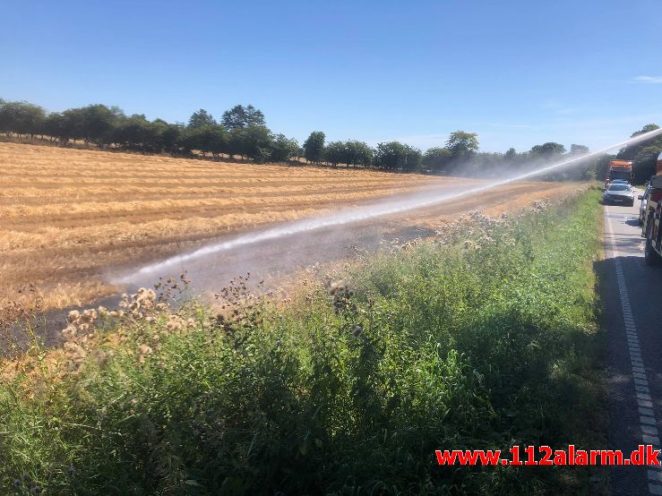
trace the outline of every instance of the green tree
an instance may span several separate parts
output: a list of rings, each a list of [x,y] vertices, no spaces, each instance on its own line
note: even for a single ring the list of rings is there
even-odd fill
[[[243,129],[244,139],[244,147],[246,155],[258,163],[262,163],[269,160],[273,144],[273,139],[270,131],[266,126],[260,125],[251,125]]]
[[[405,152],[404,145],[396,141],[381,143],[377,145],[375,156],[375,162],[378,167],[384,169],[393,170],[397,168],[403,159]]]
[[[244,134],[242,128],[237,128],[233,129],[230,129],[228,133],[228,144],[227,151],[230,156],[233,157],[236,155],[241,155],[243,159],[245,157],[244,148]]]
[[[571,144],[570,150],[570,154],[573,155],[579,155],[588,154],[590,150],[587,146],[575,144]]]
[[[329,162],[335,167],[342,162],[346,162],[347,157],[345,145],[343,142],[337,141],[328,143],[325,148],[323,156],[325,161]]]
[[[84,122],[84,116],[81,108],[66,109],[62,114],[62,130],[64,135],[69,139],[77,140],[78,139],[85,139],[86,133]],[[111,139],[116,133],[116,128],[112,134]],[[120,125],[119,121],[116,125]]]
[[[294,139],[290,139],[282,134],[278,134],[273,139],[270,159],[275,162],[285,162],[297,156],[300,148],[298,142]]]
[[[479,148],[478,134],[459,130],[451,133],[446,143],[446,148],[449,150],[454,161],[462,161],[469,160],[473,154],[477,152]]]
[[[515,148],[510,147],[503,156],[503,164],[500,164],[508,168],[519,167],[526,163],[529,157],[527,152],[522,153],[518,153]]]
[[[43,126],[43,131],[46,135],[59,140],[62,144],[66,144],[71,137],[67,131],[65,117],[60,113],[49,113],[45,119]]]
[[[441,171],[447,168],[452,159],[452,152],[448,148],[442,147],[434,147],[427,150],[423,156],[422,162],[423,166],[436,171]]]
[[[210,126],[215,126],[216,122],[210,113],[204,109],[200,109],[193,113],[189,119],[188,126],[190,128],[200,128]]]
[[[636,156],[641,158],[641,151],[646,148],[653,146],[653,147],[662,146],[662,136],[654,136],[649,139],[645,140],[633,145],[627,146],[618,152],[617,157],[622,160],[635,160]],[[631,137],[639,136],[661,128],[656,124],[647,124],[639,130],[632,133]]]
[[[205,153],[211,153],[215,156],[228,150],[228,138],[227,133],[222,126],[215,124],[196,126],[193,127],[189,126],[183,131],[180,143],[183,149],[188,153],[195,150]]]
[[[304,151],[304,157],[310,162],[318,163],[322,160],[325,146],[325,134],[320,131],[314,131],[309,136],[303,145]]]
[[[389,170],[394,170],[398,169],[405,170],[415,170],[419,168],[421,163],[422,157],[420,150],[395,141],[384,143],[378,143],[375,155],[375,163],[381,168]]]
[[[421,164],[422,160],[422,155],[421,151],[416,148],[412,147],[408,145],[405,145],[405,151],[404,160],[401,166],[403,170],[407,170],[411,171],[420,169]]]
[[[633,169],[634,181],[638,183],[642,183],[649,179],[657,173],[657,159],[662,151],[662,143],[656,142],[643,148],[639,149],[633,160]]]
[[[112,139],[112,141],[127,149],[139,151],[146,151],[151,152],[160,151],[159,142],[160,144],[158,128],[147,120],[145,116],[141,114],[135,114],[127,118],[121,120],[114,129]]]
[[[110,108],[101,104],[93,104],[79,109],[75,109],[74,117],[80,120],[75,125],[79,132],[79,137],[83,139],[87,142],[92,142],[98,145],[107,144],[111,142],[114,127],[124,116],[120,109],[116,107]]]
[[[373,158],[373,151],[371,147],[364,142],[355,140],[351,140],[344,143],[345,155],[342,160],[349,165],[355,166],[360,165],[364,167],[367,167],[371,165]]]
[[[644,134],[660,129],[660,128],[661,127],[654,123],[652,123],[645,125],[641,130],[634,132],[631,136],[631,137],[635,137]]]
[[[269,160],[273,146],[273,140],[269,129],[264,126],[251,126],[243,128],[235,128],[230,131],[228,151],[232,155],[240,154],[243,157],[248,157],[259,163]]]
[[[169,123],[161,119],[157,119],[152,123],[159,137],[160,149],[172,153],[178,153],[178,147],[183,131],[183,127],[179,125]]]
[[[222,117],[222,123],[225,128],[229,130],[252,127],[266,127],[265,118],[262,112],[251,105],[245,107],[241,105],[237,105],[225,112]]]
[[[541,145],[536,145],[532,147],[530,152],[531,158],[535,159],[539,159],[550,160],[557,158],[561,155],[566,151],[565,147],[561,144],[553,142],[547,142]]]
[[[11,132],[33,136],[42,132],[46,116],[45,112],[43,108],[26,102],[3,102],[0,106],[0,132]]]

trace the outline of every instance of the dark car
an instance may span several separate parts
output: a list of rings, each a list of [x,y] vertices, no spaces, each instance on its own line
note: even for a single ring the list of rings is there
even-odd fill
[[[634,191],[629,184],[621,183],[611,183],[604,193],[602,199],[604,204],[614,204],[632,206],[634,205]]]

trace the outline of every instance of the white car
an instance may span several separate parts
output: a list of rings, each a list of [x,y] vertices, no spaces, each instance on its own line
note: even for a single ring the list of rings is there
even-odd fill
[[[608,205],[608,204],[634,206],[634,192],[631,186],[628,183],[612,182],[604,193],[602,198],[603,204]]]

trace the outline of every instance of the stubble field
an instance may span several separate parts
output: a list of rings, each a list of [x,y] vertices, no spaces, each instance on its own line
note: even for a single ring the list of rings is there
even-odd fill
[[[19,299],[18,292],[31,285],[43,294],[43,308],[57,308],[84,304],[96,298],[118,291],[103,279],[107,269],[155,260],[192,248],[221,235],[279,222],[293,220],[391,195],[409,193],[432,187],[466,187],[473,180],[369,171],[295,166],[239,164],[158,156],[108,152],[8,143],[0,144],[0,304]],[[485,195],[483,199],[466,199],[453,205],[456,211],[486,207],[496,213],[552,196],[575,186],[550,183],[520,183]],[[415,215],[400,215],[395,222],[430,224],[446,215],[456,215],[455,211],[446,211],[440,206]]]

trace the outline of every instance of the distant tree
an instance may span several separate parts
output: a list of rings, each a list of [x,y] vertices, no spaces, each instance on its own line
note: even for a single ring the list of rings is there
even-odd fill
[[[48,136],[61,142],[61,144],[65,144],[70,138],[66,131],[66,124],[64,116],[60,113],[55,112],[47,115],[44,121],[43,128],[43,133]]]
[[[402,161],[405,154],[405,150],[404,145],[396,141],[381,143],[377,145],[375,156],[375,162],[377,166],[384,169],[393,170],[397,168]]]
[[[347,157],[345,145],[343,142],[335,141],[331,142],[325,147],[323,156],[324,160],[332,164],[332,166],[336,167],[338,163],[345,162],[346,164]]]
[[[237,105],[226,112],[225,111],[222,117],[222,123],[225,128],[229,130],[251,127],[266,127],[265,118],[262,112],[251,105],[245,107],[241,105]]]
[[[189,119],[188,127],[193,128],[199,128],[209,126],[215,126],[216,122],[210,113],[203,109],[201,109],[193,113]]]
[[[75,128],[79,130],[79,137],[83,139],[87,142],[92,142],[98,145],[107,144],[111,142],[113,130],[117,124],[124,116],[120,109],[116,107],[109,108],[101,104],[94,104],[74,110],[72,115],[79,121],[75,123]]]
[[[405,153],[403,162],[401,166],[403,170],[408,170],[410,171],[417,170],[421,167],[422,155],[421,151],[416,148],[412,147],[408,145],[405,145]]]
[[[638,183],[642,183],[656,173],[656,160],[657,156],[662,150],[662,136],[658,135],[621,149],[617,155],[617,159],[630,160],[634,162],[633,167],[634,180]],[[634,137],[660,129],[659,125],[651,123],[643,126],[641,130],[634,132],[630,137]]]
[[[244,139],[244,144],[246,155],[258,163],[262,163],[269,160],[273,144],[272,136],[270,131],[266,126],[258,125],[251,125],[243,129]]]
[[[389,170],[395,170],[399,169],[406,170],[414,170],[420,167],[422,156],[420,150],[396,141],[384,143],[378,143],[375,155],[375,162],[378,167]]]
[[[658,143],[653,143],[643,148],[639,149],[633,161],[633,173],[635,182],[642,183],[649,179],[652,176],[656,174],[657,164],[657,159],[662,150],[662,144]]]
[[[530,152],[531,158],[536,159],[540,159],[549,160],[557,158],[561,155],[566,151],[565,147],[561,144],[553,142],[547,142],[541,145],[536,145],[532,147]]]
[[[570,150],[570,154],[573,155],[581,155],[589,153],[590,150],[587,146],[575,144],[571,144]]]
[[[273,146],[273,141],[271,133],[265,126],[251,126],[244,128],[235,128],[230,131],[229,136],[229,145],[228,150],[231,155],[239,154],[243,157],[248,157],[259,163],[269,160]]]
[[[442,171],[448,166],[452,158],[452,153],[448,148],[442,147],[434,147],[427,150],[423,156],[422,163],[426,168],[437,171]]]
[[[522,153],[518,153],[515,148],[510,147],[503,156],[503,163],[496,166],[497,168],[502,169],[510,169],[517,168],[525,164],[529,157],[527,152]]]
[[[484,175],[491,176],[502,174],[508,165],[505,159],[505,154],[494,152],[481,152],[473,155],[470,163],[458,164],[463,173],[471,175]]]
[[[205,153],[210,153],[215,156],[219,154],[227,151],[229,147],[228,142],[229,141],[227,133],[222,126],[216,124],[210,125],[188,127],[181,133],[180,144],[184,151],[188,153],[195,150]]]
[[[3,102],[0,106],[0,132],[13,132],[19,134],[24,134],[32,136],[36,134],[41,134],[43,129],[46,116],[45,112],[42,107],[25,102]]]
[[[373,151],[371,147],[364,142],[353,140],[351,140],[344,143],[345,155],[343,161],[349,165],[355,166],[360,165],[366,167],[371,165],[373,158]]]
[[[62,119],[61,124],[63,133],[67,139],[85,139],[86,133],[84,122],[85,121],[82,109],[80,108],[74,108],[72,109],[68,109],[62,112]],[[115,129],[111,135],[115,136]]]
[[[459,130],[451,133],[445,147],[449,150],[454,161],[462,161],[470,159],[472,155],[478,151],[479,147],[478,134]]]
[[[631,136],[631,137],[635,137],[644,134],[660,129],[660,128],[661,127],[654,123],[652,123],[645,125],[641,130],[634,132]]]
[[[113,130],[112,141],[127,149],[141,151],[153,152],[160,151],[160,139],[157,126],[148,121],[144,115],[140,114],[135,114],[127,118],[122,119]]]
[[[227,151],[229,138],[226,129],[221,125],[215,125],[213,126],[208,126],[205,128],[207,135],[205,143],[206,145],[206,151],[211,152],[215,157]]]
[[[236,128],[229,130],[228,135],[228,143],[227,152],[232,158],[236,155],[240,155],[245,158],[244,135],[242,128]]]
[[[183,131],[183,127],[179,125],[169,123],[161,119],[157,119],[152,123],[159,137],[160,149],[170,153],[178,153],[178,144],[180,141]]]
[[[309,136],[303,145],[304,151],[304,157],[310,162],[318,163],[322,160],[325,146],[325,134],[320,131],[314,131]]]
[[[285,162],[297,156],[300,148],[298,142],[294,139],[290,139],[282,134],[278,134],[273,138],[270,159],[275,162]]]

